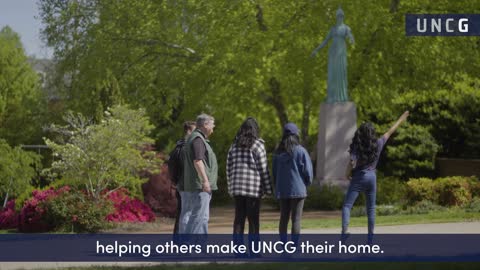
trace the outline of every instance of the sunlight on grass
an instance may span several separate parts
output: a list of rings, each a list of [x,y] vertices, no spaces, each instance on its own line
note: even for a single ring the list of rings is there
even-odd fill
[[[428,213],[428,214],[399,215],[383,216],[376,216],[376,225],[382,225],[386,226],[391,225],[417,224],[432,223],[461,222],[477,221],[480,220],[480,213],[476,212],[467,212],[463,210],[455,209],[450,209],[446,211]],[[302,219],[302,229],[338,228],[341,226],[341,217],[336,218],[322,219]],[[367,219],[365,215],[361,217],[352,217],[350,221],[350,226],[355,227],[367,226]],[[268,230],[273,230],[278,228],[278,222],[265,222],[261,225],[261,229]]]

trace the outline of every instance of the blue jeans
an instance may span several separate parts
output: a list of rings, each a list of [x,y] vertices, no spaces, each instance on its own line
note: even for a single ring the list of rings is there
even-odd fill
[[[181,205],[183,205],[183,206],[180,211],[179,215],[178,226],[178,233],[181,234],[185,234],[186,232],[186,224],[187,224],[191,214],[191,209],[186,209],[186,205],[190,204],[187,201],[191,200],[190,192],[180,191],[179,192],[181,200]]]
[[[211,198],[211,193],[200,191],[195,191],[191,192],[185,191],[180,192],[182,203],[182,208],[179,223],[179,233],[184,234],[208,234],[209,207]]]
[[[365,193],[366,197],[366,205],[368,221],[368,234],[372,235],[374,231],[375,221],[376,192],[376,175],[375,171],[360,171],[356,172],[352,175],[352,179],[347,192],[345,198],[342,210],[342,233],[346,233],[348,230],[351,209],[360,192]]]

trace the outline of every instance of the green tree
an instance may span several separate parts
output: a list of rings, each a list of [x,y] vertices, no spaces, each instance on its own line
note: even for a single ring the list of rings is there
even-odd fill
[[[407,123],[407,124],[398,129],[387,145],[385,153],[385,158],[382,158],[380,168],[384,174],[398,177],[404,180],[411,178],[425,176],[432,176],[434,171],[436,154],[439,150],[439,146],[429,131],[428,127],[421,125],[416,125]],[[385,130],[388,128],[386,125]]]
[[[118,105],[105,112],[105,117],[100,123],[96,124],[81,114],[68,113],[65,117],[68,126],[51,126],[51,130],[58,134],[56,141],[45,139],[46,144],[52,148],[54,157],[58,159],[52,163],[52,168],[48,169],[49,173],[54,174],[59,173],[66,183],[85,188],[90,195],[98,200],[107,188],[111,192],[121,187],[126,187],[135,194],[139,194],[139,187],[142,181],[139,175],[145,170],[156,170],[159,161],[154,152],[146,150],[146,146],[154,142],[147,135],[153,128],[145,114],[144,110],[134,110],[124,106]]]
[[[339,1],[275,1],[271,0],[233,1],[208,0],[189,1],[77,1],[44,0],[40,3],[44,37],[54,49],[59,62],[58,73],[69,108],[93,116],[106,108],[111,100],[122,100],[136,108],[144,107],[155,125],[154,136],[160,149],[171,145],[181,134],[181,122],[193,118],[202,111],[215,115],[217,127],[212,141],[222,163],[237,128],[247,115],[258,118],[269,151],[273,150],[281,135],[281,125],[288,121],[296,122],[302,128],[302,137],[312,152],[318,126],[318,106],[325,96],[327,57],[326,51],[313,60],[308,57],[314,48],[324,38],[335,21],[335,11],[338,7]],[[410,91],[416,91],[419,95],[443,89],[451,89],[462,73],[475,78],[480,67],[480,44],[472,37],[441,38],[406,37],[404,31],[404,13],[463,13],[480,12],[479,7],[473,2],[448,1],[348,0],[341,3],[345,13],[345,21],[352,29],[356,42],[348,51],[349,94],[352,100],[357,104],[359,121],[371,121],[383,126],[391,122],[392,118],[409,108],[409,104],[395,105],[394,99]]]
[[[479,158],[480,154],[479,134],[480,130],[480,79],[464,75],[454,82],[452,82],[452,87],[448,89],[440,89],[432,91],[409,91],[396,98],[393,103],[396,107],[409,108],[411,112],[410,122],[426,127],[435,139],[440,144],[439,155],[446,157]]]
[[[10,27],[6,26],[0,30],[0,138],[4,138],[9,144],[14,145],[33,143],[38,142],[41,138],[41,127],[44,103],[39,82],[39,78],[37,74],[32,68],[28,61],[18,35]]]
[[[38,169],[40,162],[40,156],[34,153],[22,150],[19,146],[13,148],[4,140],[0,138],[0,198],[4,199],[3,208],[9,197],[16,197],[29,187],[32,179],[36,174],[35,166]]]

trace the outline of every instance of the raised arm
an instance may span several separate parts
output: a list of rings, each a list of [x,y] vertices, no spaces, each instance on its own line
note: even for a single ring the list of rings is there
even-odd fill
[[[314,50],[311,54],[311,57],[315,57],[319,50],[323,48],[328,42],[331,37],[331,32],[330,30],[327,36],[323,42],[316,48]]]
[[[409,111],[405,111],[400,117],[392,126],[383,136],[387,139],[393,134],[400,124],[406,120],[409,115]]]

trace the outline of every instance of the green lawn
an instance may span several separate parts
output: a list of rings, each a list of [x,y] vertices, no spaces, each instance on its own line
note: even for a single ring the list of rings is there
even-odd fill
[[[411,269],[420,270],[428,270],[432,269],[439,270],[454,270],[479,269],[480,263],[454,263],[448,262],[426,263],[413,263],[409,262],[403,263],[377,263],[356,262],[352,263],[248,263],[250,264],[242,263],[229,264],[219,263],[213,263],[192,265],[178,264],[170,264],[154,266],[132,267],[99,267],[67,268],[73,270],[99,269],[104,270],[169,270],[173,269],[186,270],[240,270],[246,269],[267,270],[279,269],[286,270],[328,269],[329,270],[375,270],[379,269],[398,270],[407,270]]]
[[[400,215],[382,216],[376,216],[376,225],[398,225],[411,224],[434,223],[457,222],[464,222],[480,220],[480,212],[467,212],[461,209],[450,209],[445,211],[434,212],[427,214],[416,214],[408,215],[404,214]],[[340,228],[341,224],[341,217],[336,218],[320,219],[302,219],[302,229],[331,228]],[[354,227],[367,226],[367,219],[365,215],[361,217],[352,217],[350,221],[350,226]],[[270,230],[274,230],[278,228],[278,222],[265,222],[261,225],[261,229]]]

